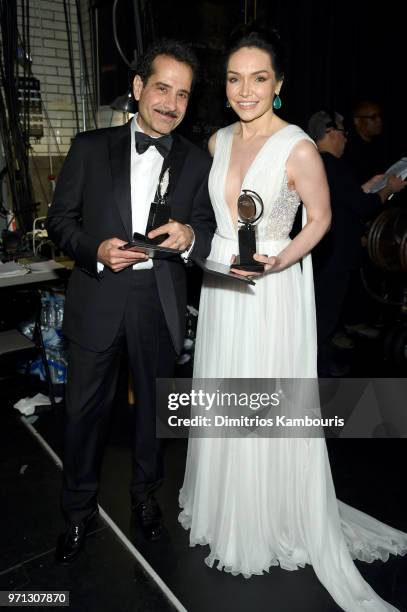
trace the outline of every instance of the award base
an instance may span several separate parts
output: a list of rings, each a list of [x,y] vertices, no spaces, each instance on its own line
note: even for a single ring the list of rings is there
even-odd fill
[[[153,202],[150,207],[149,215],[146,227],[146,236],[151,231],[159,227],[168,223],[171,216],[171,209],[169,205],[157,202]],[[153,239],[146,239],[151,241],[153,244],[158,244],[164,241],[168,237],[168,233],[157,237]]]
[[[168,258],[180,255],[183,251],[168,247],[164,247],[154,244],[151,240],[140,234],[134,233],[132,241],[118,248],[121,250],[128,250],[147,254],[150,259],[154,258],[157,259],[168,259]]]
[[[253,226],[247,225],[246,224],[238,230],[239,255],[236,259],[236,262],[230,267],[251,272],[264,272],[264,264],[257,262],[253,259],[253,256],[256,252],[256,241],[255,232]]]
[[[236,263],[231,264],[231,269],[236,268],[234,269],[242,270],[250,272],[255,272],[260,273],[264,272],[264,264],[255,261],[244,263],[240,263],[240,258],[237,258]]]

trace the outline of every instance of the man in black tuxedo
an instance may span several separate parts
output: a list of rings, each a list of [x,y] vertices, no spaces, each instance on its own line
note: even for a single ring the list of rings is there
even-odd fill
[[[136,397],[131,493],[133,509],[147,538],[153,541],[159,537],[161,513],[153,494],[162,480],[162,446],[155,434],[155,378],[172,376],[176,356],[183,346],[186,308],[185,261],[180,257],[151,260],[144,254],[119,249],[132,238],[133,232],[145,233],[149,211],[164,169],[169,168],[168,204],[171,208],[171,221],[148,235],[152,238],[160,236],[164,245],[203,257],[208,256],[214,227],[214,218],[209,199],[207,184],[210,160],[207,154],[179,135],[172,133],[184,117],[196,72],[196,60],[190,49],[175,41],[164,40],[154,45],[143,58],[133,82],[133,92],[138,104],[138,114],[125,126],[89,131],[76,136],[61,172],[48,218],[48,234],[62,250],[74,259],[75,264],[67,291],[63,332],[69,340],[69,359],[64,432],[62,507],[69,526],[58,540],[56,558],[59,563],[69,563],[81,550],[91,520],[97,512],[97,493],[101,463],[118,374],[121,347],[126,340]]]

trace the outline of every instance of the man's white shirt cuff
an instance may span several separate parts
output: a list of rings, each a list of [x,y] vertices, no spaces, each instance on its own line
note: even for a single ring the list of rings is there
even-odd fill
[[[190,255],[194,246],[195,242],[195,234],[193,229],[189,224],[185,224],[186,226],[190,228],[193,234],[193,238],[190,247],[181,254],[181,256],[185,263],[187,263]]]

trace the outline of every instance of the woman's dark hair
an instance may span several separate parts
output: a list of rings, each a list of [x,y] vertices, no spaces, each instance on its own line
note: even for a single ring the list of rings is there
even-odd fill
[[[231,33],[228,46],[226,53],[226,67],[231,55],[240,49],[245,47],[261,49],[269,54],[271,61],[277,80],[280,80],[284,78],[286,67],[286,55],[284,46],[277,31],[266,27],[256,22],[253,22],[239,26]]]
[[[187,44],[173,39],[161,39],[149,47],[141,59],[137,67],[135,74],[138,74],[141,78],[144,84],[147,82],[153,71],[153,63],[156,58],[161,55],[167,56],[187,65],[191,68],[193,75],[193,85],[195,82],[197,77],[198,67],[198,61],[195,54]]]

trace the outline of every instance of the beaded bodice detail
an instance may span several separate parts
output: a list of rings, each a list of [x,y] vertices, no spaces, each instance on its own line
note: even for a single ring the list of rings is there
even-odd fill
[[[272,204],[264,222],[259,225],[258,232],[259,237],[265,240],[279,240],[287,238],[292,228],[299,204],[300,204],[300,199],[296,191],[289,188],[287,174],[285,173],[279,194]]]
[[[288,179],[286,169],[286,162],[294,146],[301,140],[311,140],[297,125],[287,125],[271,136],[265,143],[256,156],[248,170],[242,185],[242,189],[248,189],[256,192],[261,198],[264,204],[264,214],[256,226],[257,235],[259,240],[282,240],[287,239],[292,228],[300,201],[298,193],[288,187]],[[216,140],[215,155],[209,178],[209,191],[217,222],[217,235],[230,240],[237,240],[237,228],[233,222],[231,213],[225,198],[225,187],[229,166],[235,126],[231,125],[217,132]]]

